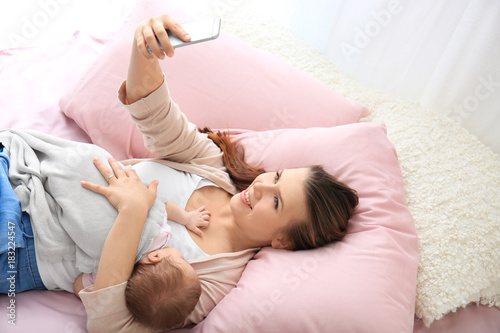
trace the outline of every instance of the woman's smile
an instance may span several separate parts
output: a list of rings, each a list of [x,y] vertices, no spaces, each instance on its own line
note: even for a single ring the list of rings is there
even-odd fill
[[[269,172],[259,175],[251,185],[243,191],[233,196],[230,205],[232,216],[236,225],[246,239],[251,241],[251,243],[260,246],[271,243],[280,234],[282,229],[296,221],[303,221],[307,220],[307,206],[305,194],[305,183],[309,175],[309,168],[300,168],[298,169],[288,169],[277,172]]]
[[[241,199],[244,204],[249,208],[252,209],[252,205],[251,203],[249,189],[245,190],[246,191],[241,192]]]

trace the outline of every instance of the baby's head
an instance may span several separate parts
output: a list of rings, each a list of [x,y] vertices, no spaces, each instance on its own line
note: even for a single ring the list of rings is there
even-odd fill
[[[195,307],[199,299],[201,292],[200,282],[194,269],[182,256],[179,251],[173,248],[167,247],[159,250],[154,251],[137,263],[131,277],[128,282],[125,294],[127,306],[137,321],[154,329],[168,329],[180,326]]]

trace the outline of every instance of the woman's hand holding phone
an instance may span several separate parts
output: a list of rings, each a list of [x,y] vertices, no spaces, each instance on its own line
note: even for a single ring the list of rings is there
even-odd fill
[[[163,73],[158,60],[165,59],[165,54],[168,56],[173,56],[174,50],[169,40],[166,29],[168,29],[178,36],[184,41],[189,41],[190,38],[182,27],[168,14],[164,14],[159,16],[151,18],[138,25],[135,31],[126,83],[126,94],[120,96],[125,104],[131,104],[147,96],[158,88],[163,82]],[[148,46],[152,50],[152,55],[148,51]],[[163,51],[160,47],[159,43],[163,44]]]
[[[174,48],[171,44],[166,30],[169,30],[180,38],[183,42],[188,42],[191,38],[180,24],[167,14],[164,14],[156,17],[153,17],[138,25],[135,32],[135,36],[136,47],[142,56],[149,60],[154,60],[155,57],[159,59],[164,59],[166,55],[171,58],[174,54]],[[151,55],[148,51],[148,45],[152,52]],[[161,43],[161,48],[159,43]]]
[[[134,34],[134,39],[127,77],[126,86],[126,95],[120,95],[125,104],[131,104],[147,96],[158,88],[163,82],[163,72],[158,60],[164,60],[166,55],[171,58],[174,54],[173,42],[178,47],[206,41],[217,38],[220,32],[221,20],[216,18],[189,23],[183,27],[168,14],[164,14],[149,19],[138,25]],[[190,35],[185,31],[190,31]]]

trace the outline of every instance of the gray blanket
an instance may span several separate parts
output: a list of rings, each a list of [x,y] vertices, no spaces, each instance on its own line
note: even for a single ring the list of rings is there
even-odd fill
[[[8,150],[11,162],[9,178],[16,194],[22,204],[22,209],[30,215],[34,231],[37,254],[41,259],[51,261],[76,260],[76,267],[84,273],[96,272],[104,242],[117,216],[117,211],[104,197],[82,187],[79,181],[84,180],[106,186],[106,182],[93,164],[92,157],[97,157],[106,163],[110,154],[98,146],[65,140],[36,131],[26,130],[1,130],[0,141]],[[164,202],[157,198],[148,215],[139,246],[136,261],[149,247],[153,239],[159,232],[165,213]]]

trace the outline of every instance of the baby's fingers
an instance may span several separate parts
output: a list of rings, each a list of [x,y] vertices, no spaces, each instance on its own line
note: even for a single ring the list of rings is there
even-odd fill
[[[203,237],[203,233],[199,228],[195,228],[192,230],[191,231],[200,237]]]
[[[211,218],[211,212],[207,211],[205,211],[204,213],[203,211],[202,217],[203,221],[205,221],[207,225]]]

